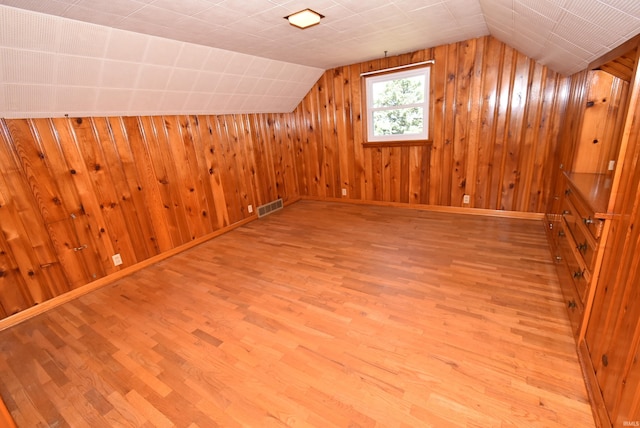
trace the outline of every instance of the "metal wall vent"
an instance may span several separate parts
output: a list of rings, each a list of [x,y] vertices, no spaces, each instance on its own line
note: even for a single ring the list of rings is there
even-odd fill
[[[271,202],[258,207],[257,209],[258,217],[260,218],[265,216],[273,212],[283,208],[283,201],[281,198]]]

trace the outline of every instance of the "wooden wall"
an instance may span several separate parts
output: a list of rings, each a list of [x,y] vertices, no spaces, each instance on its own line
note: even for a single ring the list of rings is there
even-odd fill
[[[569,80],[542,66],[496,39],[489,36],[398,56],[327,70],[295,111],[299,133],[295,144],[299,186],[302,195],[320,198],[340,198],[342,187],[347,189],[347,198],[368,201],[381,201],[461,207],[464,193],[471,196],[471,207],[528,212],[544,212],[552,181],[552,161],[567,93]],[[433,146],[391,147],[363,147],[361,73],[431,59],[435,60],[433,71],[435,75],[432,97],[434,101]]]
[[[286,201],[298,197],[290,114],[261,114],[256,115],[135,117],[30,119],[0,119],[0,282],[0,318],[7,316],[186,243],[249,217],[247,205],[257,206],[281,197]],[[116,253],[122,254],[123,266],[115,268],[111,256]]]

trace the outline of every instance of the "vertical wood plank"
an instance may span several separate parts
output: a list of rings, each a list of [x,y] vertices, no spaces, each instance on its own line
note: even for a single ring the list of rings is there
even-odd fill
[[[355,64],[350,67],[350,92],[352,111],[351,117],[353,133],[353,149],[354,158],[352,166],[354,173],[353,191],[349,197],[360,200],[365,198],[366,190],[366,179],[365,160],[363,143],[366,130],[364,129],[362,97],[361,91],[362,79],[360,75],[361,71],[361,65]]]
[[[158,173],[154,170],[153,161],[146,139],[143,118],[129,117],[120,118],[122,134],[118,133],[115,139],[119,149],[120,154],[129,170],[128,176],[133,185],[137,184],[141,197],[136,198],[137,204],[137,212],[147,212],[148,219],[147,224],[147,233],[153,232],[149,239],[156,243],[158,251],[166,251],[182,243],[179,230],[177,228],[172,205],[165,193],[162,181],[166,182],[166,178],[162,171]],[[144,203],[145,211],[140,211],[140,203]],[[137,177],[134,182],[134,170]],[[114,130],[119,128],[114,126]],[[170,221],[173,216],[174,221]]]
[[[113,245],[106,232],[106,224],[104,216],[100,209],[100,204],[90,179],[88,168],[80,152],[78,140],[74,127],[85,123],[86,118],[56,118],[51,120],[55,129],[59,147],[70,170],[76,171],[71,175],[73,184],[77,190],[78,197],[81,204],[82,213],[73,218],[74,229],[80,240],[79,246],[88,246],[78,254],[89,267],[92,279],[96,279],[117,271],[110,258],[114,253]]]
[[[502,209],[511,210],[517,210],[517,201],[521,179],[521,162],[523,118],[526,117],[526,113],[531,107],[526,102],[528,91],[528,87],[527,83],[530,69],[530,60],[520,53],[516,53],[513,65],[511,83],[512,81],[511,95],[512,95],[507,134],[506,147],[503,158],[505,167],[502,185]]]
[[[429,185],[429,204],[434,205],[444,204],[442,199],[444,190],[443,179],[442,174],[445,170],[445,147],[446,143],[445,130],[445,116],[447,109],[448,95],[446,88],[451,76],[447,73],[448,63],[447,46],[440,46],[434,49],[434,54],[438,59],[432,66],[431,71],[434,75],[432,78],[433,86],[431,91],[433,110],[432,138],[433,142],[431,148],[431,152],[429,170],[430,172],[428,181]]]
[[[146,164],[143,157],[138,164],[133,153],[133,146],[142,146],[140,134],[138,127],[132,128],[133,134],[127,134],[127,129],[122,118],[112,117],[106,119],[113,139],[113,156],[119,160],[130,193],[130,199],[135,216],[127,216],[128,221],[136,220],[140,230],[143,246],[149,257],[158,254],[162,251],[171,247],[170,235],[163,229],[160,233],[156,233],[155,228],[166,226],[159,219],[164,217],[155,210],[160,210],[161,204],[155,197],[157,189],[153,186],[144,188]],[[141,249],[136,246],[136,251],[144,251]]]
[[[467,151],[465,185],[464,192],[470,196],[470,206],[475,207],[475,198],[477,185],[479,180],[478,169],[478,161],[480,149],[483,144],[480,138],[481,118],[481,112],[483,108],[483,83],[484,81],[482,73],[483,69],[484,54],[486,45],[486,38],[481,38],[476,41],[474,60],[468,72],[471,79],[469,91],[469,116],[467,122]]]
[[[170,123],[165,116],[157,116],[153,117],[140,117],[139,126],[142,132],[146,152],[150,157],[152,164],[151,174],[157,183],[157,187],[160,191],[164,207],[167,211],[167,226],[172,233],[172,240],[175,246],[188,242],[192,239],[193,225],[189,224],[184,198],[188,191],[189,184],[180,182],[178,178],[177,166],[174,161],[174,156],[172,148],[181,143],[175,140],[180,137],[175,128],[175,124]]]
[[[499,104],[499,90],[501,62],[503,60],[504,44],[493,38],[488,38],[482,69],[483,88],[482,93],[482,108],[480,114],[480,122],[478,156],[478,165],[475,192],[475,207],[495,208],[490,199],[493,173],[497,166],[493,161],[496,140],[497,120]]]
[[[254,131],[251,135],[254,142],[255,174],[256,174],[261,185],[257,186],[256,199],[256,204],[260,206],[277,198],[277,189],[284,186],[281,176],[275,172],[274,167],[276,160],[273,153],[274,144],[277,139],[276,134],[275,123],[268,115],[262,120],[256,115],[251,115],[247,118],[251,121],[250,126]]]
[[[112,182],[114,200],[118,201],[123,222],[124,231],[131,246],[132,257],[123,257],[123,267],[129,266],[151,257],[154,252],[150,252],[146,240],[145,234],[140,224],[140,216],[137,211],[133,196],[137,191],[137,185],[132,188],[129,184],[121,157],[114,142],[114,134],[108,118],[92,118],[92,124],[98,137],[99,147],[104,157],[102,163],[109,172]]]
[[[108,146],[108,141],[102,141],[101,137],[108,140],[108,135],[99,135],[93,118],[80,121],[72,121],[80,155],[84,161],[91,186],[91,191],[96,197],[104,222],[104,231],[100,232],[105,234],[112,244],[113,254],[119,253],[126,266],[135,264],[137,260],[120,203],[121,198],[117,195],[115,185],[111,176],[111,171],[116,172],[116,168],[109,168],[101,147]]]
[[[339,147],[336,123],[336,114],[335,103],[336,92],[334,88],[334,83],[336,76],[341,74],[341,68],[332,69],[325,82],[322,94],[322,127],[328,132],[324,132],[322,137],[323,147],[323,170],[326,181],[325,186],[321,194],[325,197],[335,198],[340,197],[340,174]]]
[[[448,45],[446,52],[446,72],[445,95],[446,105],[443,124],[443,156],[442,169],[440,172],[432,171],[434,173],[442,173],[441,190],[441,196],[438,205],[452,206],[452,204],[457,205],[459,201],[452,201],[453,188],[458,184],[453,182],[454,176],[459,175],[459,171],[460,165],[455,165],[455,150],[456,146],[455,142],[457,137],[455,133],[456,128],[455,124],[457,111],[456,107],[458,104],[457,86],[458,54],[458,44]]]
[[[208,211],[213,230],[219,229],[229,224],[228,214],[221,181],[218,154],[213,142],[213,129],[207,116],[191,116],[191,125],[193,130],[194,142],[198,165],[204,176],[202,179],[204,190],[205,188]]]
[[[202,152],[196,141],[199,137],[197,123],[200,119],[196,116],[192,122],[192,116],[183,116],[178,117],[179,121],[180,131],[184,149],[184,155],[187,161],[189,178],[194,186],[188,190],[194,195],[194,217],[199,219],[200,231],[199,237],[205,236],[214,230],[211,219],[215,217],[215,207],[209,205],[210,196],[205,188],[204,180],[205,170],[202,160]]]
[[[543,76],[543,69],[530,60],[529,75],[527,89],[527,94],[525,100],[526,105],[532,107],[527,107],[524,112],[522,122],[520,164],[519,168],[520,172],[520,180],[516,195],[515,205],[519,211],[525,211],[529,206],[529,200],[534,177],[534,167],[536,160],[536,149],[541,146],[538,137],[539,127],[534,125],[541,122],[543,103],[541,92]]]
[[[298,187],[297,177],[298,173],[296,168],[294,143],[295,123],[293,114],[281,114],[272,119],[274,128],[276,127],[278,136],[273,153],[274,163],[278,160],[279,168],[276,168],[276,176],[282,176],[283,187],[277,186],[278,190],[275,196],[281,198],[286,202],[298,197],[300,193]]]
[[[241,144],[238,148],[237,156],[241,161],[241,175],[244,179],[246,187],[246,196],[242,208],[245,218],[249,215],[247,208],[248,203],[256,206],[256,191],[258,187],[258,183],[259,179],[257,173],[255,162],[254,143],[250,124],[246,114],[236,118],[236,122],[240,128],[239,132],[241,136]]]

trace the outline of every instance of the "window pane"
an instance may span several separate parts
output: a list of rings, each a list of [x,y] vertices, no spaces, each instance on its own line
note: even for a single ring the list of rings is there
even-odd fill
[[[373,107],[389,107],[406,105],[411,104],[416,104],[424,102],[424,90],[425,80],[424,76],[412,76],[414,77],[377,82],[372,85],[373,95]]]
[[[398,109],[379,111],[373,112],[374,136],[401,134],[419,134],[423,132],[423,107],[413,107],[411,108]]]

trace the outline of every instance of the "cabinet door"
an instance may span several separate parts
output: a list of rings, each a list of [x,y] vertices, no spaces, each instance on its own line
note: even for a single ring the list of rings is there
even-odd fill
[[[628,375],[627,375],[624,389],[621,395],[619,408],[616,415],[612,421],[614,426],[634,426],[631,424],[640,421],[640,348],[637,348]]]
[[[608,412],[612,421],[640,421],[640,410],[632,405],[638,402],[638,384],[630,384],[630,378],[637,377],[637,354],[640,337],[640,237],[640,170],[634,163],[632,168],[625,167],[625,176],[621,181],[619,195],[616,201],[616,212],[620,213],[611,220],[611,226],[606,244],[600,275],[585,338],[601,392]],[[634,155],[630,160],[639,159]],[[636,148],[640,154],[640,144]]]
[[[587,101],[582,122],[582,126],[578,141],[578,145],[574,155],[573,172],[596,173],[607,173],[609,161],[617,159],[619,148],[620,134],[622,130],[622,121],[625,115],[619,113],[624,112],[623,106],[628,94],[628,82],[619,79],[608,73],[598,70],[591,70],[589,74]]]
[[[620,417],[622,421],[640,421],[640,409],[629,407],[638,400],[638,384],[630,382],[630,377],[638,377],[638,363],[636,359],[638,350],[638,340],[640,336],[640,307],[635,303],[640,301],[640,282],[636,280],[632,281],[625,287],[614,291],[609,297],[613,300],[602,328],[592,328],[591,322],[587,331],[587,341],[599,386],[608,412],[614,420]],[[594,312],[601,310],[601,300],[595,302]],[[623,402],[627,407],[626,412],[632,412],[625,414],[621,413]],[[640,273],[636,270],[632,275],[637,278]]]

